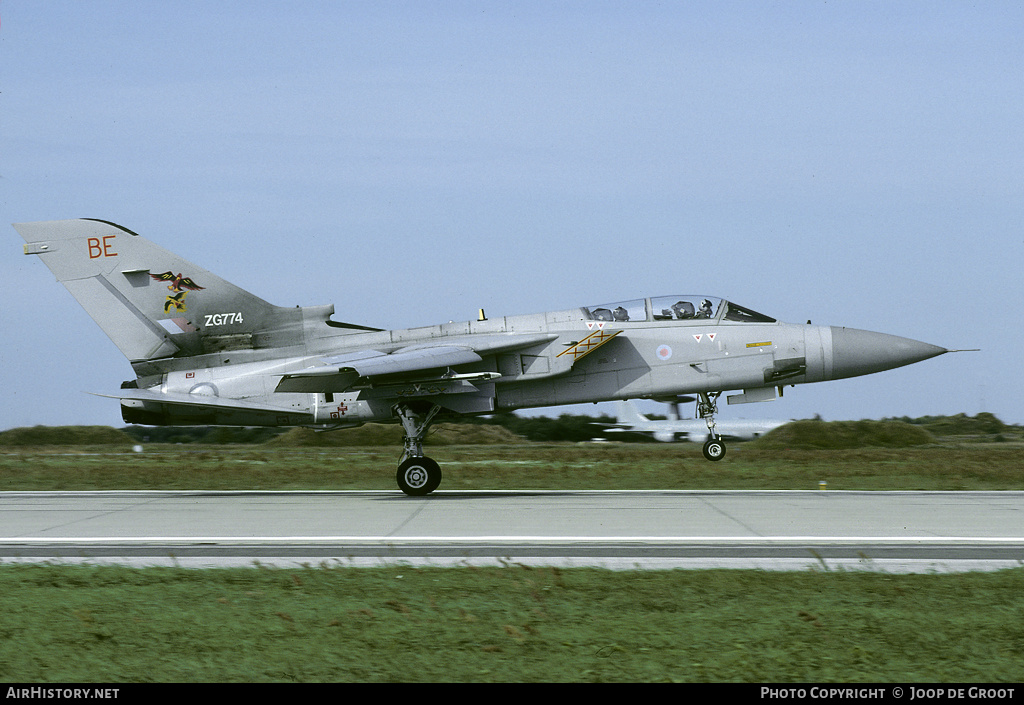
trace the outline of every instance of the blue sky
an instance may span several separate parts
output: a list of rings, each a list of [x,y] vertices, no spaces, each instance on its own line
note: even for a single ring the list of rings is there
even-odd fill
[[[481,306],[493,317],[674,293],[711,293],[787,321],[840,325],[902,335],[951,348],[982,348],[867,377],[798,387],[773,403],[726,408],[723,417],[856,419],[988,411],[1011,423],[1024,423],[1021,363],[1024,241],[1024,5],[1017,2],[237,2],[0,0],[0,205],[3,223],[85,217],[118,222],[278,305],[336,304],[336,319],[395,329],[472,318]],[[8,227],[0,270],[4,286],[0,428],[44,424],[122,424],[117,403],[84,394],[110,390],[132,376],[130,366],[39,260],[22,255],[18,233]],[[544,413],[612,411],[603,404]]]

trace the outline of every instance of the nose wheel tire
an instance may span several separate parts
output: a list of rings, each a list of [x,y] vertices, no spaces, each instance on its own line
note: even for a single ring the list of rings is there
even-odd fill
[[[725,456],[726,450],[725,444],[719,439],[710,439],[703,445],[703,454],[706,459],[710,461],[719,461]]]
[[[424,496],[435,490],[440,484],[442,478],[439,466],[435,461],[426,457],[414,457],[406,460],[399,466],[396,477],[400,489],[409,496]]]

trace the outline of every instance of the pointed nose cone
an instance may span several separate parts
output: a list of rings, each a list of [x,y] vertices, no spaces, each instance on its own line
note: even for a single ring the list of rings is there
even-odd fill
[[[902,337],[862,330],[837,327],[831,327],[832,339],[832,380],[869,374],[899,367],[934,357],[949,351],[945,348]]]

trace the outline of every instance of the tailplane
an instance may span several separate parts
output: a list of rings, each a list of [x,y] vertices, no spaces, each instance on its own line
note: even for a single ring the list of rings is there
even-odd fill
[[[182,357],[223,351],[299,343],[303,336],[303,309],[277,307],[170,252],[127,229],[106,221],[87,219],[14,224],[15,229],[26,241],[25,254],[38,255],[41,259],[131,362],[171,357]],[[321,307],[324,322],[334,307]]]

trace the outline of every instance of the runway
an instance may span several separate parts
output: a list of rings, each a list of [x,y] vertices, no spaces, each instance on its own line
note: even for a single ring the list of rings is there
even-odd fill
[[[198,568],[238,566],[528,565],[589,566],[612,569],[753,568],[772,570],[867,570],[893,572],[937,572],[997,569],[1024,565],[1024,492],[656,491],[439,491],[426,498],[409,498],[397,491],[211,492],[198,491],[0,492],[0,561],[115,563],[136,566],[176,565]]]

